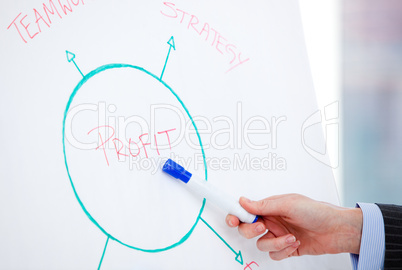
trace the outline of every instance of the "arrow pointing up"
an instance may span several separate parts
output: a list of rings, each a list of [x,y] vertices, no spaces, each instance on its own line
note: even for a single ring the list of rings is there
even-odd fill
[[[74,60],[75,56],[76,55],[66,50],[66,54],[68,62],[70,62]]]
[[[66,54],[68,62],[73,62],[75,66],[82,76],[84,77],[84,75],[81,71],[77,65],[74,60],[75,58],[75,54],[70,52],[66,50]]]
[[[168,40],[167,44],[169,45],[169,49],[165,62],[160,78],[160,81],[162,81],[162,78],[167,64],[170,53],[172,48],[175,50],[175,45],[174,38],[173,36]]]
[[[174,51],[175,49],[174,37],[172,36],[167,43],[168,44],[172,47],[173,47]]]

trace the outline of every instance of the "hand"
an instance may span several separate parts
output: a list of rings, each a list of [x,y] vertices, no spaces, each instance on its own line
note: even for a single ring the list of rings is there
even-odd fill
[[[226,216],[226,222],[230,227],[234,227],[238,226],[239,233],[249,239],[264,234],[257,240],[257,247],[262,251],[269,252],[270,257],[275,260],[281,260],[288,257],[306,255],[334,254],[345,252],[359,254],[363,218],[361,208],[344,208],[332,205],[327,203],[316,201],[304,196],[296,194],[282,195],[274,196],[258,201],[251,201],[243,197],[240,199],[240,203],[244,209],[251,213],[259,216],[258,222],[251,224],[241,223],[237,217],[230,215]]]

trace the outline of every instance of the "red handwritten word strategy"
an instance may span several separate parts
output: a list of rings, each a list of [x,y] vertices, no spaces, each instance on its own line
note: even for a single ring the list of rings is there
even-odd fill
[[[164,2],[163,10],[160,10],[161,14],[169,18],[178,20],[180,24],[184,24],[189,31],[193,31],[202,38],[204,38],[205,42],[210,42],[211,47],[215,48],[218,53],[229,58],[230,68],[225,72],[228,72],[250,60],[249,58],[242,59],[241,53],[235,45],[228,42],[228,41],[223,35],[213,28],[207,22],[201,23],[197,16],[189,13],[176,7],[175,3],[168,2]]]
[[[115,130],[112,126],[104,125],[105,126],[100,126],[93,128],[86,134],[89,135],[97,129],[100,143],[95,150],[102,149],[108,166],[109,166],[109,160],[106,151],[106,145],[109,141],[113,142],[114,147],[118,160],[120,160],[120,156],[128,157],[128,155],[121,152],[127,148],[128,148],[128,152],[132,157],[136,157],[140,155],[142,151],[140,150],[142,149],[146,158],[148,158],[148,151],[145,146],[151,145],[151,143],[146,141],[143,137],[147,136],[150,137],[148,133],[143,133],[138,137],[140,144],[135,142],[129,137],[129,142],[127,146],[119,139],[115,137]],[[171,149],[171,146],[169,132],[175,131],[177,129],[175,128],[170,129],[157,132],[157,134],[153,134],[153,139],[155,147],[156,152],[159,156],[160,154],[158,143],[158,137],[166,136],[169,145],[169,149]],[[110,135],[105,141],[101,134],[100,129],[109,129]]]
[[[255,262],[253,261],[249,263],[246,263],[246,265],[244,269],[245,270],[252,270],[257,268],[253,267],[255,268],[252,268],[253,264],[257,266],[256,267],[259,268],[259,265]]]
[[[14,27],[21,38],[23,42],[27,43],[27,40],[35,38],[38,34],[42,32],[44,26],[50,28],[52,23],[52,19],[57,16],[61,19],[69,13],[73,12],[73,6],[84,5],[84,0],[60,0],[56,1],[50,0],[49,1],[47,6],[44,2],[41,9],[37,9],[33,8],[33,12],[28,17],[28,14],[19,13],[8,26],[7,29]]]

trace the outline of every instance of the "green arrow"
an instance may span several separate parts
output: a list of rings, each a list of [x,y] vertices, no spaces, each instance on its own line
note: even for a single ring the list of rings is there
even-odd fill
[[[74,60],[75,58],[75,54],[70,52],[66,50],[66,54],[68,62],[73,62],[75,66],[82,76],[84,77],[83,73],[81,71],[77,65]]]
[[[109,240],[110,237],[108,235],[106,242],[102,255],[100,262],[98,266],[98,270],[100,270],[104,257],[106,250]]]
[[[175,50],[175,48],[174,37],[172,36],[167,43],[169,46],[168,54],[167,55],[163,69],[160,77],[160,81],[162,81],[162,78],[167,64],[170,53],[172,48]]]
[[[237,252],[219,235],[202,217],[200,217],[200,220],[210,229],[218,236],[231,251],[236,255],[235,260],[241,264],[242,266],[243,264],[243,260],[242,256],[241,251]]]

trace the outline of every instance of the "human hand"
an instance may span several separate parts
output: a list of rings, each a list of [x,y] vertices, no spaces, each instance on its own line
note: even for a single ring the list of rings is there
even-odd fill
[[[362,228],[362,211],[358,208],[344,208],[336,206],[323,202],[316,201],[304,196],[297,194],[282,195],[274,196],[258,201],[251,201],[243,197],[240,199],[240,203],[244,209],[251,213],[259,216],[258,222],[251,224],[241,223],[237,217],[230,215],[226,216],[226,222],[230,227],[234,227],[238,226],[239,233],[249,239],[264,234],[257,240],[257,247],[262,251],[269,252],[270,257],[275,260],[281,260],[288,257],[306,255],[334,254],[345,252],[359,254]]]

